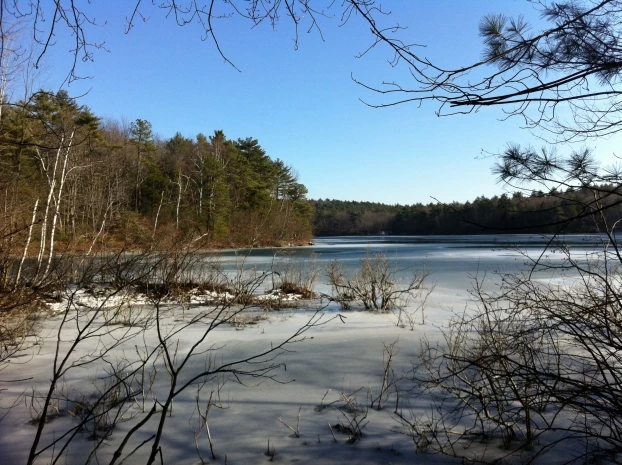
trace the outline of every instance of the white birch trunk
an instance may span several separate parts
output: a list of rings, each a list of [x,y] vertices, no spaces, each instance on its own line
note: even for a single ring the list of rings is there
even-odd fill
[[[178,174],[178,195],[176,207],[176,229],[180,228],[179,227],[179,215],[181,198],[182,190],[182,186],[181,171],[179,171]]]
[[[36,219],[36,215],[39,201],[39,199],[37,199],[34,206],[33,211],[31,222],[29,226],[27,239],[19,266],[16,274],[15,283],[16,287],[18,285],[21,277],[22,268],[26,258],[30,242],[31,242],[32,234],[33,227]]]
[[[157,227],[158,220],[162,205],[163,201],[164,191],[162,191],[160,204],[159,205],[155,220],[154,224],[154,228],[152,236],[152,240],[155,236]]]
[[[61,137],[60,145],[57,151],[51,177],[47,172],[47,168],[43,160],[43,157],[39,156],[43,169],[48,179],[49,189],[41,229],[40,247],[37,259],[37,275],[43,260],[43,256],[45,251],[47,238],[47,227],[49,212],[52,201],[56,183],[56,173],[64,140],[64,137]]]
[[[48,255],[48,259],[45,271],[43,276],[47,275],[51,266],[54,250],[54,242],[56,225],[59,215],[62,195],[63,187],[65,183],[67,174],[67,164],[75,130],[73,130],[70,136],[68,145],[65,151],[65,155],[61,175],[58,192],[56,198],[54,215],[53,218],[50,233],[50,245]]]

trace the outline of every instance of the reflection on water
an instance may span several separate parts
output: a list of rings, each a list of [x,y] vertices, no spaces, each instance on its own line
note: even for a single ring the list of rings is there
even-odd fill
[[[261,270],[269,269],[271,264],[283,260],[305,260],[314,255],[323,270],[329,261],[339,259],[347,269],[354,269],[367,253],[383,252],[397,269],[425,268],[431,272],[431,279],[437,283],[437,291],[465,296],[472,285],[474,279],[484,280],[485,287],[492,288],[499,282],[499,274],[530,270],[538,259],[561,266],[566,261],[568,252],[576,259],[584,259],[590,254],[603,248],[601,237],[594,235],[569,235],[552,241],[550,237],[539,235],[473,235],[469,236],[371,236],[317,237],[313,246],[290,248],[275,248],[236,250],[218,252],[225,270],[232,271],[241,266],[254,266]],[[552,277],[551,270],[538,270],[543,280]],[[326,277],[323,272],[320,280],[322,288],[327,289]]]

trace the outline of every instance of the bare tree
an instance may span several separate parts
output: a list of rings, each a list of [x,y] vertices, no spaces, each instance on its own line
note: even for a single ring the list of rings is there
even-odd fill
[[[320,312],[313,313],[305,324],[281,341],[275,341],[264,349],[234,357],[223,356],[227,348],[212,341],[213,334],[220,327],[232,324],[251,309],[252,303],[247,297],[257,291],[268,275],[261,273],[246,273],[232,277],[222,273],[215,262],[201,262],[189,251],[184,249],[165,252],[103,254],[81,262],[76,285],[66,288],[54,337],[54,359],[45,383],[35,384],[25,404],[30,410],[35,430],[27,463],[34,463],[44,459],[54,463],[81,446],[76,439],[87,435],[94,445],[85,460],[104,460],[111,464],[120,463],[141,448],[148,448],[147,462],[152,463],[163,454],[164,427],[172,413],[175,400],[194,395],[201,420],[200,431],[206,429],[211,452],[215,455],[207,418],[211,405],[221,405],[217,395],[225,382],[243,382],[248,379],[279,381],[278,370],[281,366],[277,358],[291,343],[303,341],[308,330],[327,321]],[[93,391],[89,392],[64,381],[89,367],[104,371],[105,375],[93,381]],[[191,307],[186,302],[188,289],[205,289],[204,301]],[[50,421],[69,414],[72,420],[48,433]],[[197,389],[211,391],[205,410],[201,406]],[[134,300],[138,294],[149,300],[146,305],[137,305]],[[122,430],[118,429],[122,422],[127,424]],[[218,288],[221,293],[207,292]]]
[[[289,26],[295,49],[299,46],[300,32],[314,32],[323,38],[322,29],[328,21],[336,21],[339,26],[356,17],[361,17],[374,26],[377,17],[384,17],[387,13],[376,0],[346,0],[342,2],[323,2],[319,0],[282,0],[274,2],[236,0],[224,2],[213,0],[203,3],[190,0],[153,3],[136,0],[129,3],[123,13],[125,20],[125,34],[129,33],[142,21],[148,21],[151,16],[160,13],[178,27],[194,27],[198,32],[198,39],[210,42],[226,62],[237,69],[234,57],[230,57],[226,45],[219,40],[219,27],[236,20],[248,25],[250,29],[264,24],[274,29],[279,25]],[[105,41],[96,39],[97,30],[105,26],[109,18],[96,18],[89,6],[63,1],[48,3],[38,0],[34,1],[18,0],[12,2],[0,1],[0,14],[7,26],[18,23],[32,36],[34,56],[32,65],[35,69],[41,66],[50,48],[56,46],[62,29],[69,37],[68,46],[70,61],[66,83],[87,77],[80,68],[81,63],[95,61],[98,51],[107,51]],[[372,26],[372,33],[382,32]]]
[[[537,254],[523,253],[527,268],[524,272],[499,275],[501,286],[498,292],[485,292],[481,282],[476,282],[473,292],[477,305],[458,315],[443,331],[444,339],[438,344],[424,341],[420,356],[412,375],[413,387],[433,394],[435,402],[428,412],[419,415],[404,405],[398,416],[410,432],[418,449],[427,449],[487,462],[498,460],[498,450],[478,446],[481,439],[501,445],[506,456],[519,456],[528,461],[544,460],[546,453],[563,454],[565,462],[582,461],[589,455],[610,456],[620,449],[622,411],[619,407],[620,367],[620,270],[622,259],[616,234],[619,218],[612,214],[612,207],[620,202],[620,177],[616,168],[599,166],[589,151],[583,150],[563,156],[551,151],[511,146],[502,156],[496,169],[501,181],[520,188],[535,185],[545,186],[573,203],[575,214],[551,224],[552,231],[544,250]],[[597,242],[590,242],[591,250],[574,250],[564,242],[563,231],[566,226],[577,221],[584,222],[596,231]],[[561,259],[551,260],[546,256],[554,250]],[[583,444],[573,448],[569,444]]]

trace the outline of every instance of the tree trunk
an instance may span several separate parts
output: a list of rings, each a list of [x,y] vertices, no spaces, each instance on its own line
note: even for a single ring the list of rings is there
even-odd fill
[[[36,219],[36,215],[39,199],[37,199],[34,206],[33,211],[31,222],[29,226],[27,239],[25,244],[23,253],[16,275],[14,285],[17,286],[20,280],[22,268],[26,258],[30,242],[31,242],[32,234],[33,227]]]
[[[51,266],[54,250],[54,244],[56,225],[59,215],[62,195],[63,187],[65,183],[67,174],[67,164],[75,130],[73,130],[70,136],[68,145],[66,149],[63,164],[55,208],[50,234],[50,244],[46,268],[43,276],[47,275]]]

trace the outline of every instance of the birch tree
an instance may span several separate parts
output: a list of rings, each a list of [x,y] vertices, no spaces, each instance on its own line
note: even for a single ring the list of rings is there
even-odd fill
[[[41,220],[41,228],[39,252],[37,258],[37,269],[43,273],[39,274],[39,279],[43,279],[49,271],[54,257],[55,236],[58,229],[62,229],[63,225],[59,223],[64,197],[64,190],[69,176],[79,168],[74,156],[75,148],[81,146],[98,131],[99,119],[93,115],[87,107],[80,107],[64,90],[57,93],[39,92],[34,96],[32,102],[25,106],[34,124],[33,137],[30,143],[35,146],[35,156],[40,166],[40,172],[47,186],[46,199]],[[41,268],[46,258],[45,268]]]

